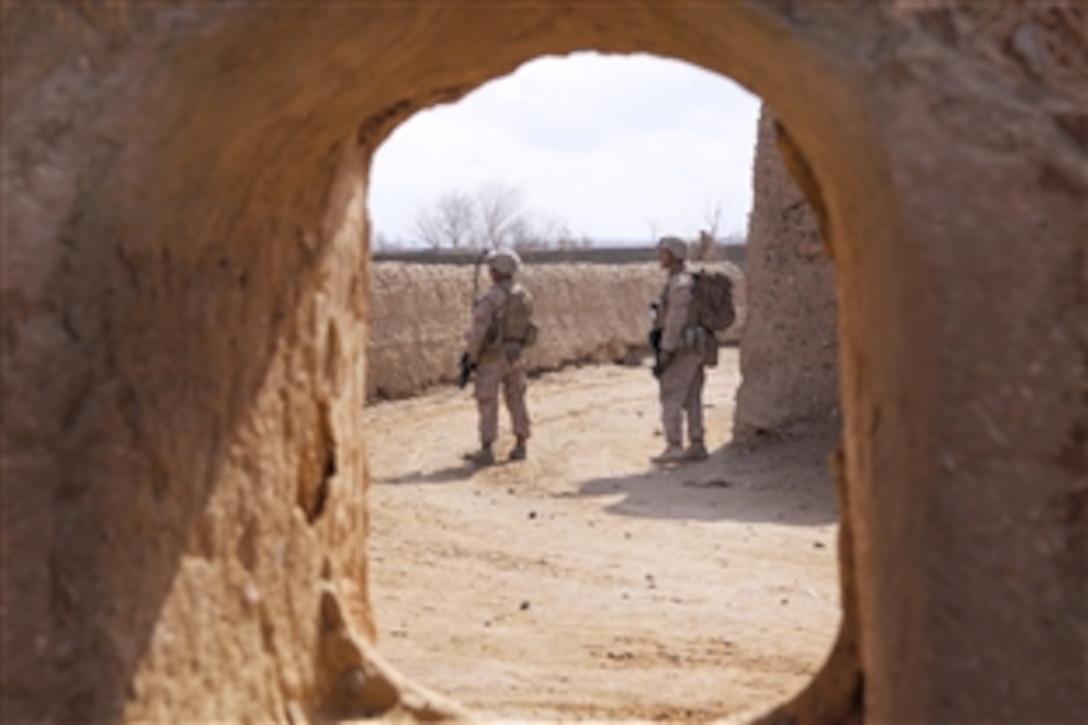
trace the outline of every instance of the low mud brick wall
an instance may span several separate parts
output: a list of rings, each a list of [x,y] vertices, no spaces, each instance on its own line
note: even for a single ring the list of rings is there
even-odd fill
[[[367,399],[407,397],[434,385],[455,381],[474,296],[474,267],[470,265],[445,265],[380,262],[371,265],[370,341],[367,356]],[[528,358],[531,371],[554,370],[575,362],[633,361],[646,352],[650,302],[660,294],[665,275],[656,263],[609,265],[575,263],[524,266],[518,277],[534,294],[536,318],[541,328],[540,337]],[[745,315],[745,289],[741,270],[730,262],[716,262],[704,266],[725,271],[733,278],[738,316],[733,326],[721,334],[722,343],[737,343]],[[479,293],[491,283],[486,268],[480,268]]]

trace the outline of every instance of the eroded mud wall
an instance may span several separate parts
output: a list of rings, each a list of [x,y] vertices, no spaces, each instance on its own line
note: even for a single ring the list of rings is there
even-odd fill
[[[835,260],[844,423],[843,477],[851,544],[844,553],[857,609],[840,673],[847,686],[832,692],[817,684],[809,702],[832,698],[820,711],[879,721],[1081,721],[1084,716],[1086,453],[1088,117],[1084,112],[1088,48],[1082,7],[1068,3],[788,3],[761,1],[676,5],[647,0],[617,8],[609,3],[227,5],[106,3],[5,5],[3,111],[3,555],[4,717],[11,720],[297,720],[325,708],[347,718],[425,705],[372,673],[361,652],[371,614],[366,597],[366,476],[358,411],[364,402],[367,263],[364,203],[368,159],[396,125],[417,109],[455,98],[539,55],[588,49],[679,57],[732,77],[767,100],[788,137],[787,163],[820,216]]]
[[[127,34],[115,9],[94,8],[88,16],[56,9],[56,16],[15,11],[18,30],[31,34],[17,55],[5,130],[5,243],[4,650],[3,704],[12,721],[267,719],[314,707],[329,687],[318,647],[321,586],[335,587],[364,634],[370,622],[365,597],[366,557],[358,538],[365,529],[364,460],[357,411],[362,405],[366,297],[362,157],[352,143],[333,138],[290,155],[308,181],[266,208],[258,199],[268,178],[202,155],[203,143],[227,154],[229,134],[190,138],[178,113],[197,113],[175,79],[156,89],[141,86],[168,54],[169,33]],[[197,202],[211,185],[220,195],[241,176],[248,191],[217,212]],[[246,203],[262,208],[256,216],[238,213]],[[147,106],[163,92],[165,109]]]
[[[463,349],[476,287],[481,294],[490,283],[486,268],[480,270],[478,282],[472,266],[389,263],[372,264],[371,304],[372,316],[368,353],[367,395],[372,398],[401,397],[418,393],[433,384],[451,382],[457,378],[457,363]],[[596,264],[526,265],[518,278],[533,292],[536,317],[541,328],[538,344],[530,349],[527,358],[531,371],[553,370],[574,362],[636,362],[647,354],[648,306],[660,293],[665,275],[657,264],[600,265]],[[692,266],[723,271],[733,279],[738,317],[733,326],[719,334],[722,343],[736,343],[745,320],[745,282],[738,266],[725,262]]]
[[[753,176],[753,206],[749,221],[746,272],[751,281],[750,314],[740,347],[742,381],[738,394],[733,436],[742,441],[761,434],[800,435],[812,428],[840,425],[834,271],[814,213],[787,169],[777,145],[773,114],[764,106],[759,120]]]
[[[1088,26],[1083,6],[1067,3],[897,2],[894,15],[896,41],[874,81],[871,99],[879,109],[888,175],[896,195],[880,222],[845,246],[837,243],[841,224],[874,197],[863,191],[828,216],[837,275],[843,399],[847,410],[845,471],[851,490],[867,711],[878,720],[936,720],[1075,721],[1085,714],[1086,589],[1088,500],[1088,236]],[[886,255],[877,252],[882,229],[895,229],[898,240]],[[797,125],[784,118],[786,130],[799,142]]]
[[[289,87],[281,100],[283,73],[260,67],[296,31],[265,27],[257,16],[228,31],[227,14],[184,6],[143,9],[121,5],[42,5],[5,8],[4,198],[3,321],[3,719],[14,722],[278,720],[310,717],[336,699],[342,678],[360,668],[357,642],[368,635],[364,435],[357,415],[364,403],[366,286],[365,152],[354,134],[359,115],[299,118],[290,106],[321,107],[321,91]],[[338,625],[336,611],[351,613]]]

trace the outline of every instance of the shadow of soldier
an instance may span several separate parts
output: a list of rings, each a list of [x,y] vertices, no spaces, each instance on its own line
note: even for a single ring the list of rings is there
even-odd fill
[[[466,461],[460,465],[452,466],[432,471],[417,470],[390,477],[376,477],[371,480],[375,484],[440,484],[467,480],[479,470],[478,466]]]
[[[591,479],[581,483],[577,492],[557,495],[561,497],[620,498],[604,506],[603,511],[621,516],[704,521],[729,520],[803,526],[829,524],[838,522],[838,509],[828,457],[835,440],[824,436],[793,440],[769,440],[750,445],[729,443],[713,452],[706,460],[650,469],[641,474]]]
[[[494,463],[486,465],[477,464],[467,460],[456,466],[450,466],[432,471],[426,471],[419,469],[395,476],[385,477],[376,477],[371,480],[375,484],[436,484],[467,481],[477,474],[491,469],[495,469],[518,464],[518,460],[496,459]]]

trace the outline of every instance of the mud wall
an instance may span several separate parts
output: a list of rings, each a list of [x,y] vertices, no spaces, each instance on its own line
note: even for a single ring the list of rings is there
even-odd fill
[[[407,264],[385,262],[371,264],[371,301],[372,321],[369,339],[367,389],[369,399],[410,396],[435,384],[455,381],[458,371],[457,363],[464,346],[475,288],[482,293],[490,283],[485,267],[477,280],[473,266]],[[529,350],[527,360],[531,371],[556,370],[567,364],[585,361],[635,363],[647,356],[648,304],[660,294],[665,275],[657,264],[552,264],[526,265],[518,277],[534,294],[535,312],[541,330],[538,344]],[[724,345],[738,342],[746,308],[744,279],[738,267],[726,261],[692,266],[723,271],[733,279],[738,320],[718,336]]]
[[[751,281],[751,311],[740,348],[742,383],[738,391],[733,436],[742,442],[766,434],[774,436],[802,435],[815,427],[840,426],[834,268],[823,240],[816,215],[788,171],[777,145],[774,115],[764,105],[759,121],[753,175],[753,206],[749,219],[746,273]]]
[[[978,4],[952,1],[810,4],[757,0],[679,6],[644,0],[617,9],[610,3],[224,5],[48,2],[5,6],[3,110],[3,517],[3,707],[5,720],[301,720],[321,715],[434,714],[434,700],[385,674],[368,644],[365,441],[357,413],[364,403],[368,289],[366,190],[369,159],[383,139],[415,110],[455,98],[535,57],[587,49],[678,57],[731,77],[763,97],[781,123],[783,156],[818,217],[835,262],[844,441],[841,459],[844,527],[844,637],[811,687],[777,716],[807,721],[1081,721],[1084,715],[1088,324],[1086,75],[1088,48],[1082,7],[1060,2]]]

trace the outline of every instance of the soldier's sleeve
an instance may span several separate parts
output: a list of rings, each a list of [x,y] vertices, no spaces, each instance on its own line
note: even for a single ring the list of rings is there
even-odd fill
[[[661,342],[662,351],[673,352],[679,349],[682,339],[683,328],[687,323],[688,314],[691,302],[692,290],[690,276],[678,274],[671,278],[668,287],[667,313],[664,321]]]

